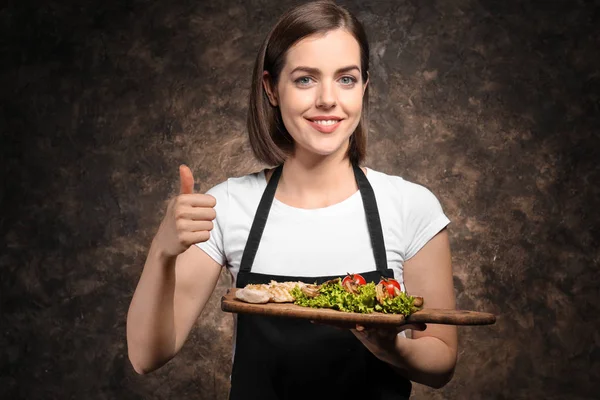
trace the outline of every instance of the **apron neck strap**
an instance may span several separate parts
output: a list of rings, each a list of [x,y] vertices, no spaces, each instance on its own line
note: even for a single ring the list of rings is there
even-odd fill
[[[358,166],[353,165],[354,174],[362,199],[365,212],[377,270],[383,274],[387,269],[387,260],[382,228],[374,191],[364,173]],[[243,254],[240,266],[240,272],[250,272],[253,264],[268,217],[269,213],[282,172],[283,168],[283,164],[275,169],[269,181],[260,201],[248,238]]]
[[[274,170],[274,171],[262,196],[253,222],[250,231],[240,264],[240,272],[250,272],[254,261],[267,220],[281,174],[283,167],[283,163]]]
[[[362,169],[353,164],[354,173],[361,195],[365,212],[377,270],[383,274],[387,269],[387,259],[385,246],[381,222],[374,191]]]

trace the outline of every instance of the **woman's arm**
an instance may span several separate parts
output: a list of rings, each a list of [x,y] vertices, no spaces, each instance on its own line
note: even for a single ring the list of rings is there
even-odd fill
[[[139,281],[131,302],[127,317],[127,341],[129,358],[136,372],[142,374],[150,372],[158,368],[174,357],[184,344],[194,323],[203,309],[215,287],[220,274],[221,266],[194,244],[209,240],[216,215],[215,207],[216,199],[210,195],[193,193],[194,181],[191,170],[183,164],[180,168],[180,194],[170,200],[163,220],[153,240]]]
[[[429,324],[424,331],[412,330],[412,339],[396,335],[396,332],[389,332],[362,330],[353,330],[358,338],[379,358],[391,364],[404,376],[412,381],[436,388],[440,388],[449,382],[453,375],[457,357],[457,330],[455,326],[447,325]],[[408,294],[423,296],[426,308],[455,309],[455,301],[449,241],[445,228],[433,238],[413,257],[404,263],[404,281]]]
[[[162,253],[157,245],[153,242],[140,279],[131,302],[127,318],[127,341],[129,358],[135,371],[140,374],[146,374],[161,367],[177,354],[185,342],[191,330],[213,291],[220,275],[221,266],[195,245],[177,256],[169,256]]]

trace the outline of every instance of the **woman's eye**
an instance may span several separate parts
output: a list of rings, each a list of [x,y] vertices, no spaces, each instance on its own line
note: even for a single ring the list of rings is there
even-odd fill
[[[340,80],[343,85],[348,85],[348,86],[353,84],[356,83],[356,79],[354,77],[346,76],[347,77],[342,77]]]
[[[311,78],[309,77],[303,77],[296,79],[296,83],[302,86],[305,86],[311,83]]]

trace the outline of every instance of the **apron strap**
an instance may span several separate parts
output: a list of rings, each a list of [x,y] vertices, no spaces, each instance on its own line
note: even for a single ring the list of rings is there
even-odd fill
[[[353,164],[354,173],[361,195],[365,212],[375,260],[377,271],[383,274],[387,269],[387,259],[385,246],[381,222],[374,191],[362,169]]]
[[[354,174],[362,199],[365,212],[377,270],[382,274],[387,270],[387,260],[382,228],[376,200],[374,192],[370,184],[363,171],[358,166],[353,165]],[[283,168],[283,164],[275,169],[261,198],[248,238],[242,257],[240,268],[240,272],[250,272],[254,261],[267,220],[281,174]]]
[[[283,163],[274,170],[274,171],[261,198],[247,241],[242,257],[240,267],[240,272],[250,272],[254,261],[267,220],[281,174],[283,167]]]

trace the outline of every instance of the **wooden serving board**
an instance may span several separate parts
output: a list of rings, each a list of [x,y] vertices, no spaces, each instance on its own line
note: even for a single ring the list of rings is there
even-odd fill
[[[410,323],[425,323],[455,325],[485,325],[494,324],[496,319],[495,315],[489,313],[461,310],[431,309],[426,308],[414,313],[407,318],[399,314],[385,314],[376,312],[367,314],[345,312],[328,309],[321,309],[298,306],[291,303],[276,303],[258,304],[246,303],[234,297],[237,289],[233,288],[221,299],[221,308],[224,312],[255,314],[262,315],[305,319],[320,322],[359,324],[369,326],[397,326]]]

